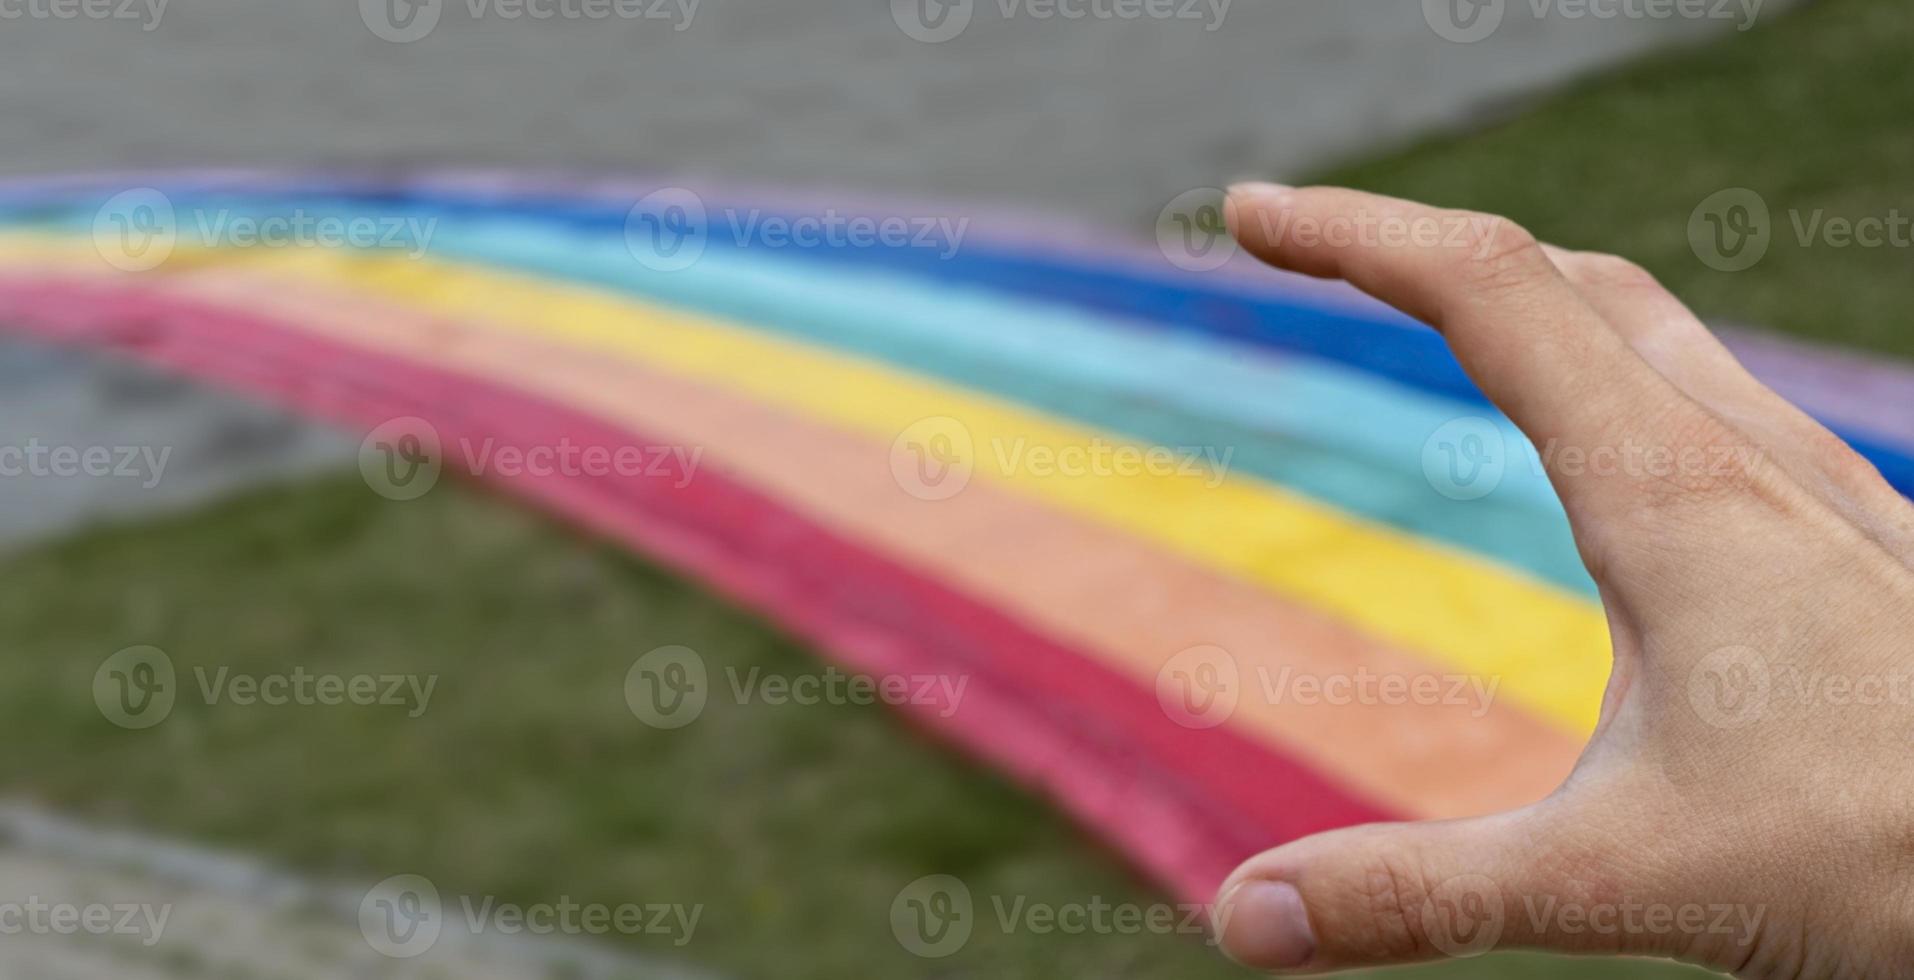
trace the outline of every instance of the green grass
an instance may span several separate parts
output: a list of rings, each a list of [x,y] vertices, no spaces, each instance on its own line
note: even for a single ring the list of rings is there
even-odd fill
[[[1800,245],[1788,214],[1860,217],[1914,216],[1914,6],[1900,0],[1819,0],[1780,18],[1764,18],[1753,30],[1658,56],[1585,81],[1485,130],[1425,142],[1394,153],[1309,176],[1311,181],[1366,188],[1443,205],[1502,212],[1557,244],[1621,253],[1643,264],[1706,317],[1741,320],[1803,336],[1914,358],[1914,333],[1906,313],[1914,303],[1914,248]],[[1772,243],[1760,263],[1742,272],[1718,272],[1700,262],[1687,241],[1689,215],[1712,192],[1742,186],[1762,194],[1772,215]]]
[[[717,696],[692,726],[665,732],[641,725],[623,700],[624,673],[642,652],[679,643],[703,653],[715,675],[728,666],[796,677],[822,667],[791,638],[666,573],[475,489],[453,485],[404,505],[374,497],[354,475],[256,493],[204,512],[146,525],[100,530],[0,563],[0,631],[13,647],[0,683],[0,737],[34,749],[0,756],[0,788],[80,816],[250,851],[329,879],[367,883],[398,873],[425,873],[443,890],[523,904],[556,901],[704,904],[691,944],[632,939],[640,947],[740,977],[1177,977],[1246,977],[1195,936],[1005,934],[985,910],[992,894],[1046,904],[1164,901],[1045,805],[916,735],[882,707],[737,705]],[[196,693],[195,667],[237,673],[436,674],[439,685],[419,718],[398,707],[209,705]],[[958,955],[932,961],[907,954],[890,933],[889,905],[904,884],[932,872],[962,876],[979,902],[978,930]],[[159,726],[132,732],[109,723],[92,700],[94,672],[109,654],[135,644],[163,648],[180,674],[178,703]],[[1554,963],[1516,957],[1454,963],[1424,972],[1427,977],[1668,976],[1672,968],[1613,962]]]

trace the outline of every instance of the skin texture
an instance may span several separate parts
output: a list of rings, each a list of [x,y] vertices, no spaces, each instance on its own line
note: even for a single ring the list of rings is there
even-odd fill
[[[1247,860],[1220,889],[1222,946],[1242,963],[1272,971],[1309,972],[1434,959],[1514,947],[1678,957],[1748,978],[1903,977],[1914,958],[1914,785],[1906,766],[1914,704],[1914,510],[1839,440],[1749,376],[1680,302],[1626,260],[1543,245],[1511,222],[1342,189],[1238,185],[1225,208],[1238,240],[1272,266],[1346,281],[1437,328],[1476,382],[1538,446],[1573,524],[1580,553],[1599,585],[1614,638],[1614,664],[1598,728],[1569,778],[1543,801],[1512,811],[1474,819],[1348,828],[1297,841]]]

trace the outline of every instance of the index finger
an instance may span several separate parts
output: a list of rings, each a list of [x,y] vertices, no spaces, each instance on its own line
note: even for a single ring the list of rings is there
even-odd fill
[[[1251,253],[1276,266],[1318,277],[1339,278],[1440,331],[1473,381],[1538,445],[1556,443],[1594,448],[1632,437],[1654,444],[1656,432],[1687,431],[1707,414],[1657,373],[1573,290],[1530,234],[1505,218],[1468,212],[1442,210],[1391,197],[1338,188],[1288,188],[1263,183],[1232,186],[1225,210],[1232,232]]]

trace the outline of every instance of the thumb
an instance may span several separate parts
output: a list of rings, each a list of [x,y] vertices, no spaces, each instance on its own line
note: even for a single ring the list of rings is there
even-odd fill
[[[1536,947],[1572,952],[1664,952],[1642,947],[1649,938],[1621,927],[1590,930],[1590,912],[1603,902],[1620,910],[1619,889],[1600,847],[1602,837],[1577,829],[1558,809],[1542,804],[1506,813],[1462,820],[1352,827],[1306,838],[1255,856],[1234,872],[1220,890],[1214,921],[1224,950],[1240,963],[1265,970],[1309,972],[1479,955],[1493,948]]]

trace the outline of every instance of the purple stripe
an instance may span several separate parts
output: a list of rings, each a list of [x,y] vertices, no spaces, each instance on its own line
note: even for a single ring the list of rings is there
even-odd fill
[[[1716,329],[1724,343],[1756,375],[1782,395],[1823,420],[1903,446],[1914,446],[1914,366],[1877,355],[1864,355],[1826,346],[1819,346],[1743,328]]]

